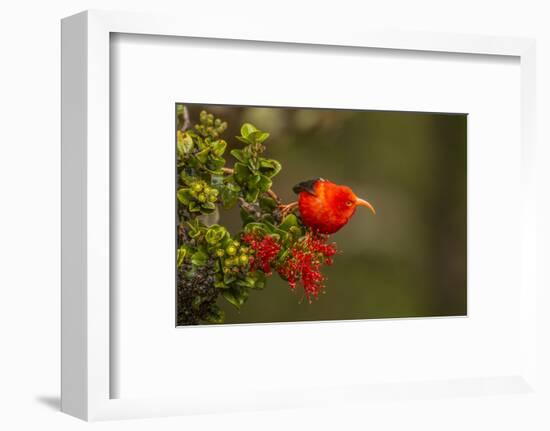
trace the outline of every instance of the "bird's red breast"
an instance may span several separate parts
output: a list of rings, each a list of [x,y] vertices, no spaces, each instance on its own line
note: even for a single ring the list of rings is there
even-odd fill
[[[327,234],[331,234],[336,232],[346,225],[355,212],[358,205],[368,206],[374,213],[374,208],[366,201],[358,198],[349,187],[335,184],[327,180],[321,179],[317,179],[298,184],[294,187],[294,191],[298,194],[298,204],[301,218],[303,223],[319,233]]]

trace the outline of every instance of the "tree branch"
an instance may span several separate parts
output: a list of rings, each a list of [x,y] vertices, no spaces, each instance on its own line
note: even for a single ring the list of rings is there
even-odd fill
[[[183,109],[183,123],[181,128],[181,132],[183,132],[187,130],[190,127],[191,123],[188,110],[186,106],[184,104]]]

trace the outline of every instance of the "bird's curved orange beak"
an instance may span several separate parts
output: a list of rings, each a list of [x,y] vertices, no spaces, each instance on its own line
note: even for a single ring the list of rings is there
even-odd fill
[[[374,208],[368,201],[358,198],[357,197],[356,204],[356,205],[360,206],[364,206],[370,209],[375,216],[376,212]]]

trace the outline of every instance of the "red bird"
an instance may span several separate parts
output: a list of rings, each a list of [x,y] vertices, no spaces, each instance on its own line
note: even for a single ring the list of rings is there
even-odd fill
[[[364,206],[368,208],[375,214],[375,210],[371,204],[365,200],[358,198],[349,187],[335,184],[327,180],[320,178],[302,182],[293,187],[293,191],[298,194],[298,205],[302,221],[305,225],[322,234],[331,234],[336,232],[346,225],[356,211],[357,206]],[[295,207],[296,203],[289,205]]]

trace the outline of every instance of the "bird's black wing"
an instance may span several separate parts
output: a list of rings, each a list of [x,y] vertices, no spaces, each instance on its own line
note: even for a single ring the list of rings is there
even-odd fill
[[[318,178],[314,179],[301,182],[297,184],[293,187],[293,191],[297,194],[301,192],[306,192],[314,196],[316,196],[315,190],[314,188],[315,184],[319,181],[324,181],[324,179],[322,178]]]

